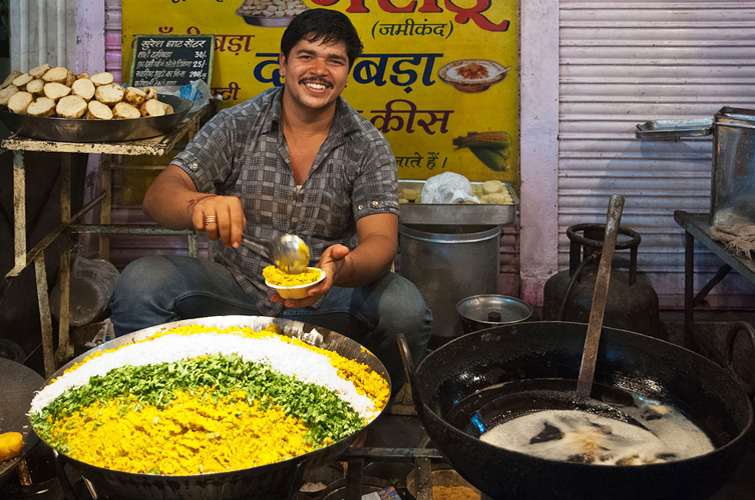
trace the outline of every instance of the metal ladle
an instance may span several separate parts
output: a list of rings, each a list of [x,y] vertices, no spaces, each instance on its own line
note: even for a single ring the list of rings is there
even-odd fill
[[[289,274],[297,274],[303,272],[307,267],[309,263],[310,252],[308,247],[301,238],[295,235],[286,234],[270,242],[270,257],[273,263],[282,271]]]

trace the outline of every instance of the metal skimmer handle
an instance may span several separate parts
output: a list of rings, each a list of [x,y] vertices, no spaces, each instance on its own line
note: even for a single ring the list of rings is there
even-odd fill
[[[602,326],[606,304],[610,278],[612,263],[619,226],[624,204],[624,197],[614,194],[610,198],[602,253],[598,268],[583,354],[577,384],[577,396],[589,398],[592,388]]]

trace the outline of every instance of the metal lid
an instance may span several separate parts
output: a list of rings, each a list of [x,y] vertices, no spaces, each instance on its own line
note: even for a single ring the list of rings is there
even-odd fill
[[[714,123],[716,127],[720,126],[724,126],[744,128],[755,128],[755,110],[729,107],[722,107],[714,117]]]
[[[635,133],[636,137],[641,139],[662,140],[677,140],[684,137],[697,137],[711,135],[713,122],[712,118],[694,118],[696,119],[678,120],[662,120],[650,121],[636,125],[636,129]]]
[[[533,314],[533,307],[528,303],[517,298],[503,295],[487,294],[489,295],[477,295],[465,298],[457,303],[457,312],[463,318],[482,324],[497,325],[522,321],[527,319]]]

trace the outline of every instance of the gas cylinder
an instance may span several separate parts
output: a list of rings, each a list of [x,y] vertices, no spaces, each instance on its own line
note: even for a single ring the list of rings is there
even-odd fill
[[[567,235],[570,241],[569,269],[555,274],[545,283],[543,320],[588,323],[605,230],[605,224],[586,224],[574,225],[567,228]],[[637,232],[620,226],[615,248],[603,325],[653,336],[660,337],[659,303],[657,294],[651,285],[637,280],[637,253],[641,238]],[[629,260],[622,254],[620,250],[629,250]]]

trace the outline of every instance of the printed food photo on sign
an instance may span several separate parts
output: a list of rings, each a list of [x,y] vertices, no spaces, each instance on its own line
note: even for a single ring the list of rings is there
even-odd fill
[[[309,8],[300,0],[244,0],[243,4],[237,9],[236,13],[244,19],[250,25],[265,27],[284,27],[288,25],[293,17]]]
[[[511,137],[508,133],[501,131],[496,132],[486,132],[480,133],[474,132],[470,132],[465,136],[461,136],[453,139],[453,143],[456,149],[467,148],[483,163],[492,170],[497,171],[505,171],[509,169],[509,150],[511,143]]]
[[[511,68],[503,66],[495,61],[480,59],[465,59],[451,62],[441,67],[438,73],[439,78],[444,82],[455,87],[462,92],[473,93],[481,92],[487,90],[490,86],[503,80]]]

